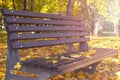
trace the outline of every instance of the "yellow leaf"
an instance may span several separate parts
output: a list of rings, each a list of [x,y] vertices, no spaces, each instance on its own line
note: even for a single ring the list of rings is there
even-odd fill
[[[43,58],[48,59],[51,57],[47,56]]]
[[[52,60],[51,62],[55,64],[55,63],[59,62],[56,60]]]
[[[54,77],[53,76],[52,80],[64,80],[64,77],[62,75],[58,75]]]
[[[92,57],[90,56],[86,56],[87,58],[92,59]]]
[[[120,78],[120,71],[119,71],[115,73],[117,77],[118,75]]]
[[[66,60],[70,60],[72,58],[61,56],[61,59]]]
[[[14,67],[14,69],[15,69],[19,70],[21,67],[20,61],[19,63],[18,61]]]
[[[78,54],[71,54],[70,57],[74,58],[78,58],[82,56]]]
[[[6,75],[4,73],[0,73],[1,78],[2,77]]]

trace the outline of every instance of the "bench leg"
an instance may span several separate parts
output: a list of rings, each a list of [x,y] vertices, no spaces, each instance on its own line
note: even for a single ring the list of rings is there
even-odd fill
[[[97,62],[88,66],[84,68],[79,69],[78,71],[81,71],[86,72],[90,74],[94,74],[95,71],[97,66],[100,62],[101,61]]]
[[[87,42],[81,42],[79,48],[79,50],[82,52],[90,50],[89,49]]]
[[[12,69],[13,69],[15,64],[17,64],[15,63],[20,61],[20,60],[19,56],[17,52],[18,51],[13,51],[10,49],[8,49],[7,58],[6,67],[5,80],[9,80],[11,76],[10,71]],[[14,59],[15,59],[15,60],[14,61]]]
[[[7,57],[6,66],[5,79],[5,80],[9,80],[10,76],[10,62],[9,57]]]

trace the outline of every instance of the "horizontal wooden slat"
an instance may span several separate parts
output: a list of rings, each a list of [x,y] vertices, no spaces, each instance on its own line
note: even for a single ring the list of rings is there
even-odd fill
[[[15,11],[17,10],[14,10],[2,9],[2,13],[5,15],[12,16],[20,16],[29,17],[42,18],[47,18],[58,19],[71,20],[81,21],[83,19],[76,17],[65,16],[52,14],[47,14],[34,12],[25,11],[19,10]]]
[[[70,57],[70,54],[67,54],[65,55],[63,54],[63,55],[61,55],[61,56],[63,56],[71,59],[70,60],[64,60],[64,59],[61,59],[60,55],[54,55],[54,56],[52,55],[52,57],[59,56],[59,58],[55,60],[58,61],[57,63],[54,64],[54,63],[47,61],[47,59],[44,59],[44,58],[30,59],[30,60],[23,61],[22,63],[27,65],[34,65],[34,64],[39,67],[39,66],[43,66],[49,68],[49,69],[57,69],[57,71],[59,67],[70,63],[73,63],[77,61],[79,61],[85,59],[85,57],[73,58]],[[96,49],[96,54],[98,54],[98,53],[104,53],[105,52],[105,50],[107,51],[107,50],[110,50],[105,48],[104,50],[103,48],[98,48]],[[75,52],[75,51],[73,52],[75,54],[81,51],[80,51]],[[48,59],[48,60],[50,60]],[[51,56],[50,56],[51,57]]]
[[[49,40],[43,41],[29,42],[20,42],[22,43],[16,42],[12,42],[12,48],[15,49],[29,48],[36,47],[40,47],[47,46],[56,45],[65,44],[79,42],[85,42],[89,40],[89,38],[78,38],[74,39],[70,39],[58,40]]]
[[[79,26],[84,25],[84,23],[82,22],[69,21],[55,20],[42,20],[34,19],[22,18],[18,18],[6,17],[5,20],[6,23],[17,24],[44,24],[49,25],[47,24],[52,25],[66,25]]]
[[[56,64],[53,65],[52,63],[51,68],[54,67],[52,68],[57,68],[57,69],[61,66],[71,63],[73,63],[77,61],[79,61],[85,59],[85,57],[80,57],[72,60],[60,61]],[[104,49],[102,48],[98,48],[93,50],[96,50],[96,53],[94,54],[100,53],[104,53],[104,50],[110,50],[105,48]],[[69,57],[71,56],[67,54]],[[80,51],[79,50],[79,52],[80,52]],[[77,53],[78,53],[78,52],[77,51]],[[92,55],[91,56],[92,58]]]
[[[59,66],[59,70],[62,70],[63,72],[64,73],[77,70],[78,69],[79,69],[92,64],[98,62],[103,59],[109,57],[116,55],[117,55],[118,51],[113,49],[111,49],[107,50],[109,49],[105,50],[104,48],[104,52],[100,53],[99,52],[92,56],[92,58],[84,58],[83,60],[77,61],[76,62],[67,64],[60,67]],[[101,48],[101,50],[102,50],[102,49]]]
[[[29,34],[25,33],[21,34],[15,34],[17,33],[10,34],[10,40],[14,40],[23,39],[29,39],[42,38],[53,38],[66,37],[70,37],[74,36],[72,37],[77,36],[86,36],[87,34],[87,32],[73,32],[75,33],[69,32],[70,33],[65,32],[63,33],[55,33],[41,34],[36,34],[38,33],[33,34]]]
[[[118,51],[119,50],[104,48],[96,48],[93,50],[96,50],[96,53],[93,55],[91,55],[91,58],[83,57],[76,58],[68,60],[63,60],[65,59],[60,60],[56,59],[58,62],[54,64],[54,63],[47,61],[47,59],[40,58],[27,60],[22,62],[22,63],[26,65],[30,65],[33,66],[31,65],[35,66],[34,65],[39,67],[40,66],[47,67],[45,68],[57,70],[60,71],[64,72],[63,73],[76,70],[81,68],[86,67],[89,65],[93,64],[100,61],[105,58],[108,57],[112,56],[117,55]],[[71,54],[67,54],[67,58],[69,55]],[[56,56],[58,55],[53,55]],[[61,56],[63,56],[62,54]]]
[[[45,27],[39,26],[15,26],[9,25],[11,26],[7,26],[7,30],[10,32],[21,32],[34,31],[85,31],[86,29],[86,27],[75,27],[77,26],[73,27],[72,26],[66,27],[59,27],[55,26],[53,27],[49,26],[47,27],[43,26]]]

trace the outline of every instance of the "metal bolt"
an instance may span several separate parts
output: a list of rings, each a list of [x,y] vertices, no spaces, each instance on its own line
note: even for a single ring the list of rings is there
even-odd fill
[[[14,23],[16,20],[17,19],[14,19]]]
[[[20,47],[22,48],[24,46],[21,45]]]
[[[10,11],[13,12],[13,10]]]
[[[87,67],[90,69],[92,69],[92,66]]]
[[[15,28],[18,29],[18,27]]]
[[[60,42],[63,43],[65,42]]]
[[[20,35],[17,36],[20,37]]]
[[[72,63],[75,64],[76,64],[76,62]]]

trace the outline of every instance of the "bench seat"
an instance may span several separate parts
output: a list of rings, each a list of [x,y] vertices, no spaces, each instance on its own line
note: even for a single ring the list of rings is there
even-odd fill
[[[118,51],[114,49],[102,48],[95,48],[96,52],[95,54],[91,55],[91,58],[86,57],[72,58],[71,58],[70,54],[63,54],[62,56],[69,58],[67,59],[61,59],[61,56],[60,56],[55,60],[58,62],[54,63],[50,62],[50,59],[42,58],[33,59],[27,60],[22,62],[22,64],[31,66],[35,66],[39,67],[39,66],[52,70],[60,71],[62,73],[71,72],[69,71],[74,71],[76,70],[84,67],[95,63],[98,62],[107,57],[113,56],[117,55]],[[51,59],[55,58],[53,57],[53,55]]]

